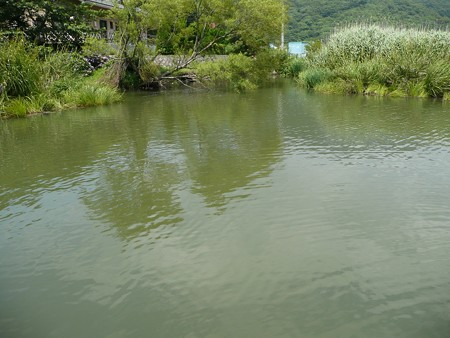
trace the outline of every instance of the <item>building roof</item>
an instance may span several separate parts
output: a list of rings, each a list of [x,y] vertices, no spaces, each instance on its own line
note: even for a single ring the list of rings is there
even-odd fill
[[[83,0],[82,2],[98,7],[104,9],[112,9],[114,6],[113,2],[109,0]],[[119,3],[121,2],[120,0]]]

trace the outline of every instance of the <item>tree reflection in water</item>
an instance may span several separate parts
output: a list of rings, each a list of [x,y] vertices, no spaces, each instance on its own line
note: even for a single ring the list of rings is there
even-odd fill
[[[271,168],[279,159],[281,140],[278,121],[277,101],[269,95],[274,91],[270,90],[263,100],[260,95],[214,94],[169,94],[157,96],[138,96],[128,102],[122,116],[125,120],[120,142],[110,147],[104,154],[103,158],[97,161],[95,171],[99,174],[95,187],[83,200],[96,217],[107,221],[115,226],[120,236],[126,238],[141,236],[162,225],[172,226],[183,222],[185,210],[182,199],[192,199],[199,195],[206,210],[222,213],[233,198],[246,198],[244,193],[233,194],[238,190],[243,189],[257,178],[267,177],[271,173]]]

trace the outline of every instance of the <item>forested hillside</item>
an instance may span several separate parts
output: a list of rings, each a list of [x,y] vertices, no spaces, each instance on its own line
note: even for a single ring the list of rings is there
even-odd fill
[[[287,32],[287,41],[304,41],[323,38],[327,36],[335,27],[356,22],[364,22],[387,23],[396,25],[436,27],[443,28],[450,26],[450,0],[312,0],[290,0],[289,21]]]

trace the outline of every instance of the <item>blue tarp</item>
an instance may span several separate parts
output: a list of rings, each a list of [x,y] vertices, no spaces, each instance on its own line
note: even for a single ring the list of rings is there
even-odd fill
[[[302,56],[306,54],[306,47],[307,43],[303,42],[289,42],[288,45],[288,52],[291,54]]]

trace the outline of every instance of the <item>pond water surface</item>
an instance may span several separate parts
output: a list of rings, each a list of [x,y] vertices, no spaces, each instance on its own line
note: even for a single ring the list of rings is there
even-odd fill
[[[122,104],[0,122],[0,337],[115,337],[310,337],[450,337],[450,104],[429,100],[328,96],[304,92],[286,83],[246,94],[176,91],[154,94],[128,94]]]

